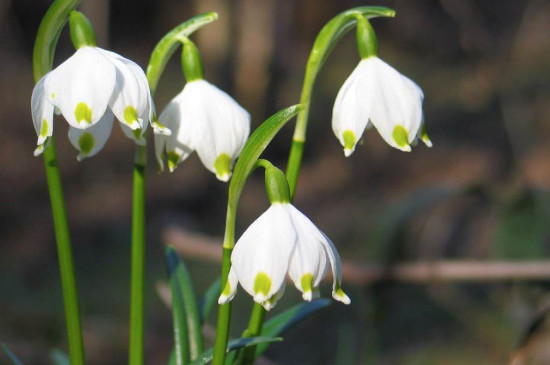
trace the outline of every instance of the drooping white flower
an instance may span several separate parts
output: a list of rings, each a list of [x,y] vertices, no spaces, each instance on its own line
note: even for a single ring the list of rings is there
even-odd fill
[[[250,114],[227,94],[203,79],[198,79],[187,83],[183,89],[165,108],[159,118],[160,122],[172,131],[171,136],[161,135],[155,135],[155,147],[157,160],[161,169],[163,169],[163,160],[166,153],[169,170],[173,171],[178,163],[183,162],[195,149],[205,167],[215,174],[217,178],[223,181],[228,181],[231,174],[231,166],[240,153],[248,137],[250,130]]]
[[[427,146],[431,147],[431,143],[423,127],[423,114],[422,109],[423,93],[419,86],[376,56],[371,56],[362,60],[345,82],[338,93],[333,110],[332,127],[335,134],[344,148],[344,152],[347,157],[352,154],[365,129],[374,126],[386,142],[393,147],[407,152],[411,150],[411,146],[419,137]]]
[[[112,128],[113,114],[120,122],[124,133],[138,144],[145,145],[144,133],[154,114],[154,107],[146,76],[141,68],[135,63],[115,53],[91,46],[85,46],[78,49],[73,56],[45,75],[35,86],[31,101],[33,121],[38,137],[36,155],[41,153],[47,140],[53,134],[53,110],[63,115],[70,125],[69,135],[72,143],[80,152],[78,159],[92,156],[100,150],[108,138]],[[80,142],[78,138],[85,138]]]
[[[285,279],[287,272],[295,285],[301,292],[304,300],[310,301],[319,295],[318,287],[329,265],[332,269],[334,281],[332,294],[333,298],[346,304],[350,304],[350,299],[341,288],[341,267],[339,254],[329,238],[325,235],[302,213],[289,203],[275,203],[249,227],[235,245],[231,258],[232,267],[229,274],[228,281],[219,299],[220,305],[229,301],[235,296],[238,282],[253,297],[255,301],[262,304],[267,310],[271,309],[282,295],[285,285]]]

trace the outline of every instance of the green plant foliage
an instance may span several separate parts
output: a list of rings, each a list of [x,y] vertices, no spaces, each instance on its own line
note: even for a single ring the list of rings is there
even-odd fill
[[[2,344],[2,348],[7,355],[10,359],[14,365],[23,365],[23,364],[11,350],[3,343]]]
[[[493,257],[508,260],[513,259],[517,260],[540,259],[546,256],[547,252],[546,247],[546,239],[550,232],[550,227],[548,223],[550,220],[550,197],[547,192],[532,190],[525,190],[518,196],[503,205],[500,214],[500,219],[494,233]]]
[[[227,349],[228,353],[235,350],[246,347],[253,346],[265,343],[269,343],[282,341],[282,338],[278,337],[253,337],[241,338],[234,340],[228,342]],[[207,363],[212,360],[213,356],[213,347],[202,354],[194,361],[189,364],[192,365],[202,365]]]
[[[201,298],[199,302],[199,312],[200,322],[203,323],[205,322],[215,305],[219,296],[221,288],[221,280],[219,277],[215,282],[210,285]]]

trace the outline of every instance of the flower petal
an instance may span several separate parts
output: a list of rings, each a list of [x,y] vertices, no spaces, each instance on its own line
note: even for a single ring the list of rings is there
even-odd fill
[[[351,303],[349,297],[345,294],[341,288],[341,284],[342,274],[340,258],[339,254],[331,240],[321,231],[302,213],[295,208],[291,212],[295,226],[296,227],[300,227],[299,235],[307,234],[310,240],[314,239],[322,245],[331,265],[333,274],[333,298],[347,304]],[[313,282],[313,287],[316,288],[322,278],[322,275],[314,279],[318,280]],[[315,295],[315,290],[312,290],[312,294]],[[306,240],[300,240],[300,244]]]
[[[369,125],[369,113],[372,108],[372,102],[368,95],[362,95],[359,91],[359,85],[363,81],[363,74],[368,71],[368,66],[365,61],[361,61],[352,73],[346,80],[338,92],[333,109],[332,126],[334,133],[344,148],[344,152],[346,157],[352,154],[358,141],[360,140],[364,131]]]
[[[118,120],[133,130],[141,129],[145,130],[150,120],[153,108],[152,101],[146,75],[139,65],[134,62],[119,55],[113,52],[97,48],[101,53],[112,62],[116,69],[116,83],[109,104]]]
[[[231,258],[232,266],[242,287],[252,296],[256,302],[262,303],[269,299],[280,290],[287,272],[291,255],[295,247],[296,234],[287,210],[280,204],[274,204],[251,224],[238,241],[234,248]]]
[[[82,129],[70,127],[68,133],[71,144],[80,151],[77,158],[80,161],[85,158],[94,156],[96,154],[103,148],[111,133],[114,120],[114,114],[109,110],[107,110],[103,117],[94,125],[86,129]]]
[[[288,209],[298,236],[296,247],[291,258],[289,270],[289,275],[294,282],[296,286],[303,294],[304,300],[312,301],[314,294],[314,290],[319,284],[326,272],[327,266],[327,255],[325,251],[324,245],[319,238],[323,236],[322,232],[315,226],[313,222],[297,209],[293,206],[289,204]]]
[[[423,118],[422,110],[423,92],[414,82],[401,74],[392,67],[377,57],[372,57],[362,62],[369,62],[369,71],[363,75],[363,81],[360,85],[362,95],[367,95],[370,90],[369,98],[372,102],[372,109],[370,113],[370,119],[385,141],[393,147],[406,151],[410,151],[410,144],[415,140]],[[375,86],[374,93],[371,86]]]
[[[95,125],[104,115],[115,86],[116,78],[116,68],[96,47],[82,47],[74,55],[48,74],[44,83],[44,88],[46,96],[53,105],[58,108],[71,126],[82,129]]]
[[[233,268],[233,266],[230,270],[227,281],[225,287],[220,296],[218,300],[218,304],[224,304],[232,300],[236,293],[238,284],[238,280],[235,272]]]
[[[47,100],[44,89],[44,83],[47,76],[42,77],[34,87],[31,99],[31,103],[32,117],[35,130],[38,136],[37,144],[39,147],[37,150],[39,155],[43,149],[43,145],[47,139],[53,135],[53,124],[54,106],[50,103]]]
[[[193,106],[197,104],[197,95],[187,86],[173,99],[168,104],[162,113],[159,117],[159,120],[172,134],[155,134],[155,148],[157,161],[162,171],[163,167],[163,155],[165,151],[168,156],[168,164],[170,171],[174,170],[177,164],[185,160],[194,150],[193,142],[194,138],[193,133],[193,127],[197,127],[198,119],[195,115]]]
[[[199,157],[206,168],[217,175],[220,180],[225,181],[229,179],[231,166],[242,150],[250,132],[250,114],[226,93],[204,80],[197,80],[185,85],[198,95],[198,103],[194,105],[195,110],[193,113],[197,119],[195,127],[194,142]],[[228,157],[229,164],[217,164],[219,158],[224,155]]]

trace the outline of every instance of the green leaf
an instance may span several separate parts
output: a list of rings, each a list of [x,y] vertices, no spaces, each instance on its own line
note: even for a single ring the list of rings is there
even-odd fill
[[[54,365],[70,365],[70,361],[68,355],[63,351],[59,349],[52,349],[50,352],[50,357]]]
[[[56,0],[50,7],[44,17],[37,32],[33,53],[33,70],[35,82],[38,82],[40,78],[46,74],[52,67],[55,50],[61,31],[68,20],[70,12],[77,7],[81,0]]]
[[[154,94],[160,78],[164,70],[167,63],[181,42],[182,38],[190,36],[193,32],[210,23],[218,19],[218,15],[214,12],[210,12],[198,15],[186,21],[173,29],[163,37],[155,47],[152,53],[146,72],[152,94]]]
[[[305,302],[292,307],[269,320],[263,325],[262,336],[275,337],[281,336],[316,312],[328,306],[331,302],[329,299],[323,298],[309,302]],[[256,349],[256,358],[266,351],[270,344],[271,343],[260,343]]]
[[[245,347],[253,346],[266,343],[279,342],[283,339],[279,337],[268,337],[262,336],[260,337],[254,337],[240,338],[235,340],[229,341],[227,348],[227,353]],[[213,347],[202,354],[194,361],[189,365],[202,365],[207,363],[212,360],[213,356]]]
[[[2,343],[2,347],[4,351],[13,363],[13,364],[18,365],[23,365],[23,364],[11,350],[10,351],[6,344]]]
[[[548,235],[550,227],[547,222],[550,220],[550,198],[548,193],[539,191],[525,190],[518,196],[507,202],[501,207],[500,218],[494,234],[493,254],[495,258],[508,260],[510,259],[519,260],[540,259],[546,255],[546,239]]]
[[[199,315],[201,323],[204,323],[207,319],[211,311],[214,307],[220,294],[221,286],[221,278],[218,278],[215,282],[211,284],[201,298],[199,302]]]
[[[224,240],[224,247],[228,248],[232,248],[234,244],[234,234],[236,210],[238,202],[246,181],[252,171],[257,160],[268,145],[282,127],[304,107],[298,104],[281,110],[273,115],[261,124],[252,134],[247,141],[235,166],[229,187],[228,210],[225,235]]]
[[[185,347],[187,347],[189,352],[189,356],[191,360],[195,359],[202,351],[203,344],[200,320],[192,283],[188,272],[185,265],[172,246],[167,246],[165,253],[172,296],[172,305],[174,318],[174,322],[176,353],[185,355]],[[188,343],[184,337],[187,333],[188,337]]]

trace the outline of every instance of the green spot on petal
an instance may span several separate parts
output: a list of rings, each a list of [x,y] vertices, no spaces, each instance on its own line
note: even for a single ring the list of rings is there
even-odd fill
[[[57,96],[56,95],[53,91],[50,96],[52,100],[53,99]]]
[[[83,102],[79,102],[81,103],[78,103],[75,109],[75,114],[76,120],[80,123],[84,122],[88,124],[91,124],[92,116],[92,111],[90,107],[85,103]]]
[[[255,294],[257,295],[261,293],[266,298],[271,288],[271,279],[266,273],[260,272],[256,275],[253,288]]]
[[[171,171],[172,173],[175,169],[179,161],[180,157],[180,156],[177,152],[173,151],[167,153],[167,162],[170,173]]]
[[[89,154],[92,150],[95,142],[92,134],[86,132],[79,137],[78,143],[80,151],[85,155]]]
[[[132,133],[135,138],[138,139],[140,138],[142,133],[142,129],[140,128],[133,130]]]
[[[231,287],[229,281],[227,281],[225,286],[221,294],[221,295],[226,297],[230,295],[231,293]]]
[[[302,275],[300,282],[302,289],[302,290],[304,293],[309,292],[311,292],[313,288],[313,275],[309,273]]]
[[[131,106],[129,106],[125,108],[124,113],[124,118],[126,122],[130,125],[131,125],[138,121],[138,119],[137,112],[135,108]]]
[[[351,155],[355,149],[356,141],[356,137],[354,132],[350,130],[345,130],[342,135],[344,140],[344,152],[346,156],[347,157]]]
[[[409,145],[408,132],[402,125],[396,125],[393,131],[392,136],[394,140],[399,147],[403,149],[410,149]]]
[[[40,132],[40,137],[46,137],[48,132],[48,123],[46,119],[43,119]]]
[[[217,158],[214,164],[214,166],[216,173],[216,177],[220,180],[226,182],[229,180],[231,173],[231,159],[229,155],[225,153],[221,153]]]

